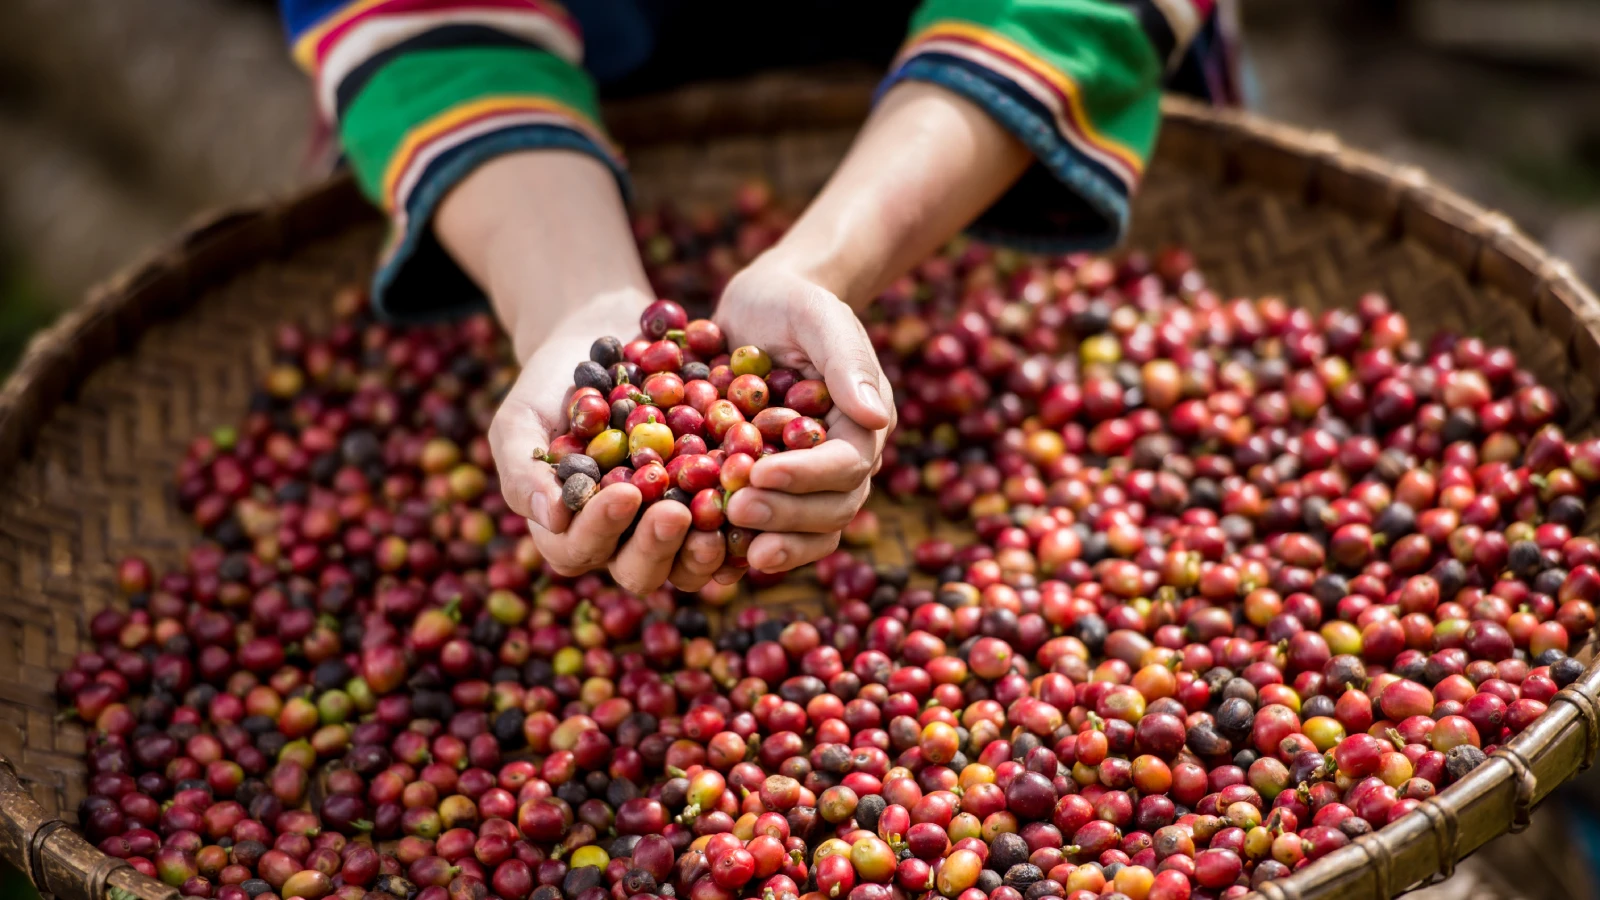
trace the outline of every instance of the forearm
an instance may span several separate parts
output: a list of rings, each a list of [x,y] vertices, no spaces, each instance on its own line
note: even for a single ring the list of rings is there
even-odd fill
[[[506,154],[487,162],[462,181],[442,202],[434,226],[441,244],[488,295],[521,360],[564,327],[585,328],[590,339],[601,322],[634,320],[652,292],[641,264],[616,179],[607,168],[588,155],[558,150]]]
[[[936,85],[907,82],[892,88],[875,110],[846,157],[825,188],[770,254],[828,289],[859,312],[887,285],[966,226],[1018,179],[1032,159],[1028,150],[978,106]]]

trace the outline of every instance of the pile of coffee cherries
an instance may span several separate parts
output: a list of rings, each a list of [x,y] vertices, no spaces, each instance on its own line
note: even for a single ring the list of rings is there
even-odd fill
[[[342,293],[327,331],[284,327],[245,421],[195,440],[178,471],[176,497],[207,537],[166,572],[131,558],[117,572],[127,602],[93,617],[89,650],[59,680],[60,699],[91,731],[82,828],[104,851],[192,896],[231,900],[740,900],[1204,900],[1239,897],[1409,813],[1527,727],[1584,668],[1570,656],[1594,628],[1600,543],[1578,535],[1600,467],[1600,440],[1569,440],[1559,428],[1560,402],[1503,348],[1441,335],[1421,344],[1381,296],[1316,315],[1273,298],[1229,299],[1208,288],[1187,254],[1035,257],[958,241],[885,292],[868,327],[896,393],[900,418],[879,479],[882,492],[960,522],[965,541],[924,540],[904,570],[839,551],[812,568],[832,611],[811,621],[749,605],[707,615],[736,588],[631,596],[597,576],[555,577],[501,497],[484,432],[516,371],[490,320],[404,330],[373,322],[358,291]],[[661,487],[656,502],[687,502],[707,529],[734,460],[821,441],[827,394],[747,347],[729,352],[714,325],[685,315],[783,231],[785,214],[752,188],[727,216],[654,213],[635,226],[659,295],[634,343],[601,341],[575,378],[570,431],[550,448],[573,506],[608,479]],[[846,543],[871,546],[883,505],[851,522]],[[757,587],[787,576],[750,571]]]
[[[632,483],[641,493],[640,511],[663,499],[688,506],[695,529],[716,532],[724,526],[726,497],[747,484],[756,459],[771,453],[813,447],[826,439],[826,428],[820,420],[833,406],[823,381],[803,378],[796,370],[778,367],[760,347],[744,346],[729,352],[719,326],[707,319],[689,321],[683,306],[670,300],[657,300],[641,314],[641,336],[625,345],[614,337],[601,337],[591,346],[590,359],[578,365],[567,413],[569,431],[554,439],[544,459],[554,465],[563,488],[563,502],[570,510],[581,510],[596,490],[617,483]],[[725,533],[728,564],[740,567],[756,531],[731,526]]]

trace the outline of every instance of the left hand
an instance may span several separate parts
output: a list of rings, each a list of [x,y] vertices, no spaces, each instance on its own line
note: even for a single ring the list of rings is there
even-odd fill
[[[753,568],[771,572],[786,571],[824,557],[838,548],[841,531],[866,501],[887,437],[896,422],[893,395],[865,330],[853,310],[825,288],[768,253],[734,277],[725,290],[714,317],[732,348],[749,344],[764,348],[777,365],[798,370],[805,379],[823,379],[835,405],[824,419],[828,438],[815,448],[766,456],[753,466],[749,486],[733,493],[726,504],[730,523],[763,532],[753,542],[746,557]]]
[[[571,394],[572,371],[577,362],[587,359],[593,338],[607,334],[631,334],[649,297],[643,293],[625,292],[595,298],[572,308],[524,363],[523,371],[501,405],[488,432],[508,506],[529,520],[531,537],[553,571],[566,577],[606,568],[620,587],[643,596],[669,579],[682,590],[697,590],[713,577],[722,563],[724,541],[719,534],[691,530],[690,510],[678,503],[656,503],[645,510],[629,540],[622,539],[635,521],[642,497],[632,484],[615,484],[598,491],[578,513],[571,513],[562,502],[562,489],[552,466],[540,459],[552,438],[568,429],[565,410]]]

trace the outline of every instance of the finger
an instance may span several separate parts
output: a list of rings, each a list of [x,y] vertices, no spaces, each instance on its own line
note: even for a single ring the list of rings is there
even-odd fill
[[[734,525],[764,531],[823,533],[840,530],[850,521],[866,499],[869,487],[865,482],[852,491],[797,494],[753,488],[746,488],[735,492],[727,505],[727,517]]]
[[[722,566],[725,558],[726,543],[720,532],[693,531],[687,538],[667,579],[678,589],[687,592],[696,591],[703,587]]]
[[[521,476],[524,484],[522,496],[526,498],[527,511],[515,510],[552,533],[564,533],[572,522],[572,514],[562,501],[562,489],[553,467],[544,461],[535,459],[527,467],[526,473]],[[512,505],[509,494],[506,498],[508,505]]]
[[[730,585],[742,578],[746,571],[748,571],[749,566],[724,566],[715,573],[713,578],[717,583],[725,585]]]
[[[809,300],[811,327],[804,329],[798,341],[806,355],[817,364],[834,403],[849,418],[868,430],[885,429],[891,422],[890,402],[886,399],[891,395],[867,333],[854,312],[840,300],[819,288]]]
[[[767,572],[787,571],[821,559],[837,549],[840,541],[840,532],[833,531],[825,534],[764,533],[754,540],[748,557],[751,565]]]
[[[518,514],[529,519],[547,531],[557,533],[565,531],[572,518],[561,502],[561,488],[552,467],[541,459],[548,447],[549,438],[541,417],[524,392],[514,388],[497,412],[488,433],[488,437],[501,481],[502,493],[509,507]]]
[[[797,494],[820,492],[838,492],[854,490],[868,479],[881,454],[885,432],[865,429],[850,419],[840,417],[823,443],[802,452],[776,453],[758,460],[751,469],[750,484],[755,487]]]
[[[629,484],[614,484],[596,493],[573,519],[564,534],[554,534],[536,525],[531,529],[538,547],[557,574],[570,576],[601,568],[614,553],[618,540],[631,524],[642,499],[638,489]]]
[[[622,545],[608,567],[614,580],[626,590],[641,595],[659,588],[666,580],[690,527],[691,517],[687,508],[678,503],[657,503],[645,511],[632,538]]]

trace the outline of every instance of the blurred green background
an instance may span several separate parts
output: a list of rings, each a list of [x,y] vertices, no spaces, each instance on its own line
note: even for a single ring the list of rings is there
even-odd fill
[[[0,895],[9,899],[30,900],[39,896],[23,873],[0,863]]]
[[[312,152],[313,118],[307,85],[287,60],[271,0],[0,0],[0,374],[11,370],[31,335],[77,301],[95,283],[149,251],[201,210],[264,198],[320,176]],[[1330,130],[1355,146],[1426,168],[1435,178],[1511,216],[1529,233],[1568,260],[1593,283],[1600,280],[1600,3],[1595,0],[1242,0],[1225,3],[1243,30],[1250,102],[1260,112],[1300,125]],[[1496,877],[1486,869],[1453,879],[1457,896],[1515,896],[1472,880]],[[19,874],[0,870],[0,899],[25,898],[31,891]]]

